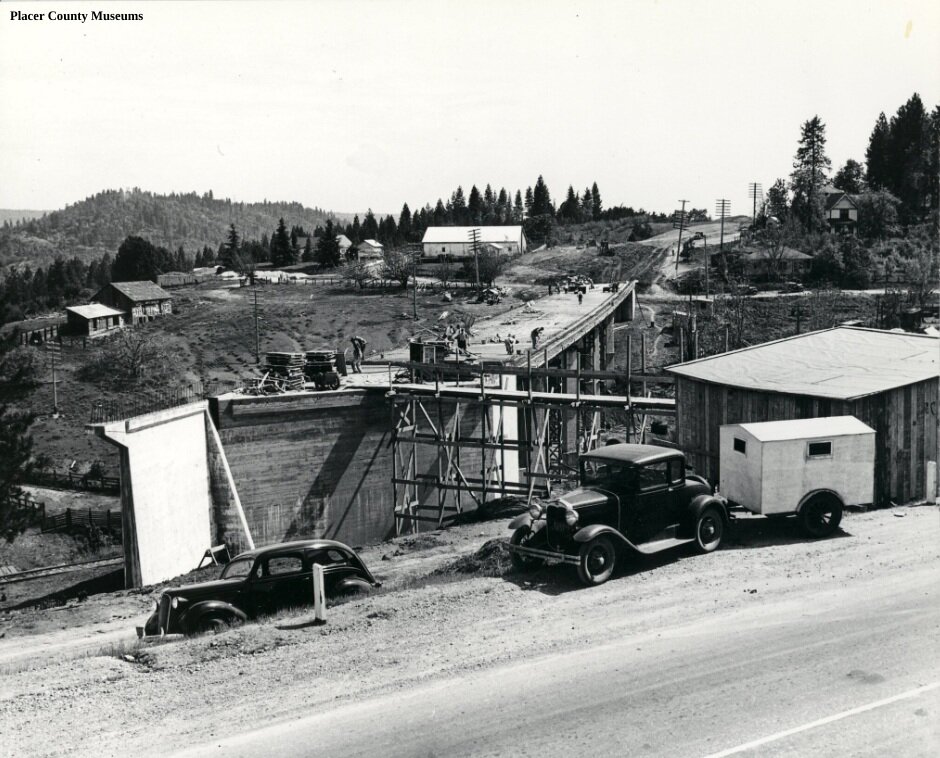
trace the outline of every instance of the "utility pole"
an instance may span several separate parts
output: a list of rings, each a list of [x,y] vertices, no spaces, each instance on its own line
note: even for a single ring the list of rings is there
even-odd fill
[[[254,324],[255,330],[255,342],[256,362],[260,364],[260,352],[259,299],[259,292],[256,284],[252,288]]]
[[[49,351],[51,358],[51,365],[53,396],[53,418],[58,418],[59,413],[57,397],[57,375],[56,371],[57,363],[57,359],[60,355],[60,345],[53,337],[52,341],[46,343],[47,350]]]
[[[710,297],[709,278],[709,270],[710,264],[707,246],[707,236],[702,232],[704,257],[704,271],[705,293],[706,299]]]
[[[468,232],[474,257],[475,265],[476,286],[479,291],[480,285],[479,260],[478,256],[480,240],[480,230],[477,228],[473,228]]]
[[[730,201],[727,199],[721,198],[716,200],[716,215],[719,216],[721,224],[720,227],[720,241],[719,245],[720,251],[723,255],[723,245],[724,223],[730,212]]]
[[[417,302],[417,266],[419,254],[419,248],[413,245],[412,250],[413,276],[413,320],[418,321]]]
[[[749,196],[752,198],[752,226],[756,221],[756,206],[758,198],[763,196],[761,183],[753,182],[748,185]]]
[[[678,274],[679,256],[681,248],[682,234],[685,224],[686,219],[685,206],[688,200],[683,199],[678,201],[682,204],[682,209],[676,212],[678,216],[678,226],[679,232],[676,253],[676,276],[678,279]],[[674,218],[673,226],[676,228],[677,221]]]

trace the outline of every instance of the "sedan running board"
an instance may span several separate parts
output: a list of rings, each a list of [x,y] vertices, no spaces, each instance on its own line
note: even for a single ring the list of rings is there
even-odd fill
[[[688,544],[695,540],[691,538],[669,538],[636,545],[634,549],[643,554],[648,555],[658,553],[669,549]]]

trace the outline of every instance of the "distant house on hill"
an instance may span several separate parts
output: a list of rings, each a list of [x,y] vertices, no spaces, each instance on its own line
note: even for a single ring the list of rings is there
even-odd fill
[[[99,303],[93,303],[89,305],[66,307],[66,315],[69,332],[74,335],[91,336],[98,336],[122,328],[125,322],[125,313],[121,311]]]
[[[352,246],[351,240],[344,234],[337,234],[337,241],[339,248],[341,258],[345,259],[349,250]]]
[[[358,246],[358,254],[359,260],[370,260],[381,259],[384,254],[384,246],[374,239],[368,239],[360,242]]]
[[[527,252],[527,240],[522,226],[481,226],[477,227],[457,226],[447,226],[443,227],[427,227],[422,241],[423,247],[423,256],[427,258],[437,258],[444,257],[458,259],[470,257],[473,252],[470,232],[478,230],[480,245],[496,245],[503,254],[514,255]]]
[[[824,202],[825,218],[831,230],[853,234],[857,231],[858,219],[858,206],[854,196],[833,188],[832,192],[826,192]]]
[[[797,279],[808,273],[813,261],[813,257],[800,251],[784,246],[776,253],[769,249],[755,246],[742,246],[724,252],[728,261],[740,266],[741,272],[751,279],[767,279],[775,276],[780,279]],[[709,248],[710,263],[714,266],[721,266],[721,255],[718,250]]]
[[[170,294],[151,281],[138,281],[136,282],[113,282],[103,287],[93,296],[92,301],[106,305],[129,314],[128,323],[135,324],[172,313],[172,299]]]

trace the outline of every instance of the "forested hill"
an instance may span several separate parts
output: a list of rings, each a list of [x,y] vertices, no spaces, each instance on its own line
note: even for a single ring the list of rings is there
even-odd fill
[[[298,203],[274,202],[245,203],[213,198],[211,191],[200,196],[196,193],[161,195],[136,189],[130,190],[107,190],[64,208],[24,223],[4,221],[0,234],[0,266],[22,263],[45,266],[57,256],[67,258],[78,257],[88,262],[107,252],[113,256],[127,235],[137,235],[175,252],[181,245],[190,256],[207,245],[214,250],[226,237],[229,225],[234,223],[241,238],[260,239],[263,234],[271,235],[282,216],[289,229],[294,224],[312,230],[332,214],[319,208],[308,208]]]

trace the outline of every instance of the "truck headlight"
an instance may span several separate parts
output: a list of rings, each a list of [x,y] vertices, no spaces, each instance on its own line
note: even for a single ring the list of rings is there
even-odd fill
[[[572,509],[566,510],[565,518],[565,522],[569,527],[573,527],[578,522],[579,516],[577,512]]]
[[[539,519],[542,513],[542,509],[540,505],[534,503],[528,508],[528,513],[533,520]]]
[[[179,604],[179,598],[177,597],[173,597],[171,601],[171,606],[173,609],[177,609]]]

